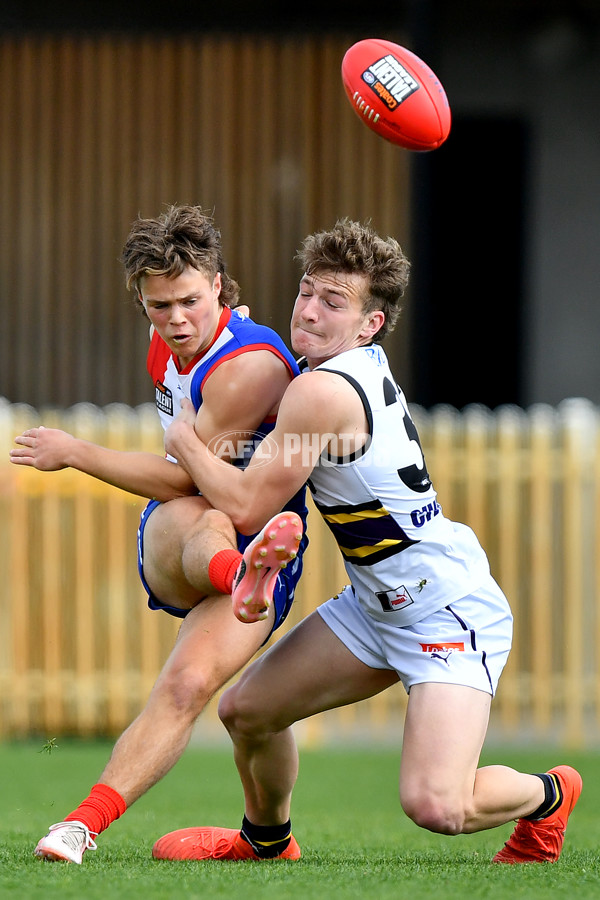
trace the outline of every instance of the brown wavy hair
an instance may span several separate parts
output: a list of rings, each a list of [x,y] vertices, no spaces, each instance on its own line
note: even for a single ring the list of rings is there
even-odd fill
[[[370,223],[359,223],[346,217],[337,221],[331,230],[312,233],[303,242],[297,256],[308,275],[334,271],[364,275],[367,279],[368,286],[363,308],[365,313],[380,309],[386,317],[384,323],[373,339],[379,341],[393,330],[401,311],[401,301],[409,281],[410,264],[399,243],[393,237],[383,238],[375,232]]]
[[[140,282],[145,275],[163,275],[174,278],[182,274],[186,267],[190,266],[202,272],[212,281],[217,273],[221,274],[222,287],[219,297],[221,305],[235,307],[239,301],[240,288],[236,281],[227,274],[224,263],[220,232],[216,229],[212,217],[198,206],[170,205],[163,214],[154,219],[136,218],[123,248],[121,259],[124,265],[127,289],[134,291],[136,300],[140,304]]]

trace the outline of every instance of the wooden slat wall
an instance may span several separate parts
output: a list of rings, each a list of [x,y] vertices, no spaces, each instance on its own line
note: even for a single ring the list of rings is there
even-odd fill
[[[446,515],[473,526],[487,551],[493,573],[508,594],[515,618],[514,645],[493,705],[492,736],[509,741],[542,741],[573,746],[595,745],[600,737],[600,410],[585,401],[571,401],[556,409],[542,406],[526,411],[505,407],[492,413],[482,408],[413,410],[432,477]],[[178,622],[163,614],[148,612],[135,565],[135,535],[142,501],[72,471],[45,473],[12,466],[5,460],[14,436],[32,421],[34,409],[0,402],[0,570],[4,575],[0,603],[0,735],[106,734],[121,731],[142,707],[175,636]],[[163,438],[154,409],[148,405],[133,410],[118,404],[103,409],[81,404],[68,411],[46,411],[45,422],[119,449],[133,445],[160,452]],[[329,739],[400,741],[406,697],[399,685],[372,700],[298,724],[299,740],[315,743]],[[318,513],[309,514],[310,547],[294,605],[284,631],[347,583],[340,555]],[[212,702],[200,721],[199,736],[225,739]]]
[[[4,322],[0,337],[0,397],[37,406],[67,406],[83,400],[102,405],[116,401],[136,405],[151,399],[145,369],[147,330],[124,287],[118,255],[135,215],[155,216],[171,202],[198,204],[213,212],[222,233],[229,271],[242,285],[243,297],[257,319],[272,325],[287,339],[290,313],[299,274],[293,256],[303,237],[312,230],[330,226],[340,215],[371,219],[377,228],[408,243],[409,155],[379,139],[361,124],[344,96],[340,75],[341,56],[356,37],[134,37],[106,35],[95,37],[24,36],[0,38],[0,301]],[[390,343],[402,361],[407,359],[406,328]]]

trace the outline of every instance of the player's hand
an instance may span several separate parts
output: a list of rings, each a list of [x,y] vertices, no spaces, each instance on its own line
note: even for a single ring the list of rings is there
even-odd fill
[[[165,450],[175,458],[179,457],[178,449],[182,439],[190,439],[189,429],[194,429],[197,414],[191,401],[185,398],[181,402],[181,410],[166,430],[164,440]]]
[[[10,462],[17,465],[29,466],[44,471],[56,471],[68,467],[68,453],[71,443],[75,440],[73,436],[61,430],[39,426],[25,431],[15,439],[15,443],[19,446],[10,450]]]

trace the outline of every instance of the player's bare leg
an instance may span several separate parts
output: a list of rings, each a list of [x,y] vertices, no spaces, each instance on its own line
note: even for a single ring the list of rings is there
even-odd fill
[[[205,591],[214,592],[207,573],[210,560],[215,553],[225,547],[235,548],[236,535],[229,518],[208,506],[202,497],[180,498],[159,506],[149,516],[144,533],[144,576],[155,596],[167,599],[169,604],[183,608],[193,607],[182,623],[175,646],[160,674],[143,711],[119,739],[100,780],[116,789],[129,806],[168,772],[186,747],[195,721],[215,692],[245,664],[266,638],[272,623],[272,615],[267,627],[244,630],[231,614],[229,599],[226,595],[204,596]]]
[[[196,720],[213,695],[254,655],[268,635],[273,618],[249,627],[238,622],[232,615],[229,597],[224,596],[208,598],[190,612],[183,622],[176,644],[160,674],[143,711],[118,740],[100,780],[116,789],[129,806],[166,774],[179,759],[187,745]]]
[[[400,779],[400,799],[405,812],[418,824],[433,831],[449,834],[468,833],[502,824],[517,816],[532,811],[543,798],[543,789],[540,780],[499,765],[478,770],[479,759],[488,724],[491,696],[469,687],[445,684],[427,683],[414,685],[411,689],[405,722]]]
[[[154,595],[170,605],[186,609],[192,608],[204,597],[215,593],[208,575],[208,566],[215,553],[224,548],[237,548],[237,537],[230,518],[210,507],[204,498],[197,496],[180,498],[157,506],[148,518],[144,531],[144,576]]]
[[[234,742],[234,755],[243,786],[246,806],[242,831],[209,826],[173,832],[157,841],[153,851],[154,857],[170,859],[264,859],[261,837],[283,827],[291,844],[273,842],[266,850],[284,848],[275,858],[297,858],[289,820],[291,796],[298,772],[297,750],[290,726],[293,722],[324,710],[371,696],[399,680],[395,672],[369,668],[348,651],[317,613],[313,613],[283,637],[245,671],[239,682],[223,695],[219,708],[220,715]],[[239,855],[244,842],[254,850]],[[310,649],[311,667],[302,664]],[[289,846],[294,847],[294,856],[285,855]],[[331,680],[331,670],[336,672],[335,684]],[[268,688],[268,706],[263,700]]]
[[[290,726],[295,722],[321,711],[364,699],[377,693],[399,680],[396,672],[370,668],[358,660],[333,633],[318,613],[313,613],[283,637],[265,654],[248,668],[237,683],[224,694],[220,701],[219,714],[234,743],[234,754],[244,789],[247,816],[253,822],[266,824],[271,820],[280,820],[289,814],[291,791],[297,775],[297,753]],[[310,652],[311,666],[306,668],[304,661]],[[268,707],[262,700],[268,686]]]
[[[419,825],[432,831],[451,835],[478,832],[518,819],[527,835],[516,851],[510,849],[497,854],[496,862],[525,862],[556,861],[561,851],[568,817],[579,797],[581,780],[576,772],[568,767],[557,767],[558,777],[553,778],[547,773],[536,774],[522,773],[503,765],[477,767],[487,727],[491,697],[484,692],[462,686],[429,683],[412,686],[405,723],[400,782],[400,799],[405,812]],[[531,824],[527,821],[532,815],[535,821]]]
[[[222,595],[205,600],[190,612],[183,622],[177,641],[152,691],[145,708],[118,740],[98,783],[92,790],[124,804],[120,814],[167,773],[180,758],[188,743],[194,723],[213,694],[248,661],[268,636],[273,617],[251,626],[238,622],[232,614],[229,596]],[[59,823],[58,830],[52,831],[37,844],[36,855],[49,860],[60,860],[81,863],[84,850],[95,849],[94,837],[98,834],[79,821],[85,816],[78,815],[75,822]],[[110,820],[103,823],[102,828],[108,827]]]
[[[67,818],[67,823],[57,823],[38,844],[36,854],[45,859],[81,863],[84,851],[95,848],[94,837],[170,770],[187,746],[194,723],[214,693],[244,665],[264,642],[272,626],[273,613],[264,621],[250,627],[238,622],[232,614],[230,597],[224,594],[216,595],[208,577],[208,564],[217,551],[226,550],[236,557],[235,532],[229,519],[208,506],[202,497],[182,499],[159,505],[149,516],[144,533],[144,575],[153,593],[173,606],[191,610],[183,621],[177,640],[142,712],[117,741],[108,764],[88,797]]]

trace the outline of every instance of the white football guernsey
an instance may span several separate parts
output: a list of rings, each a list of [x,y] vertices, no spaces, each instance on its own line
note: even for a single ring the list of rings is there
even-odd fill
[[[334,535],[345,562],[347,572],[361,605],[375,619],[401,626],[411,625],[447,605],[474,592],[490,575],[487,557],[472,530],[445,517],[428,474],[419,439],[403,393],[394,380],[384,351],[377,343],[344,352],[314,369],[338,373],[353,386],[361,398],[369,425],[369,437],[363,449],[356,454],[334,459],[323,453],[308,482],[316,506]]]

